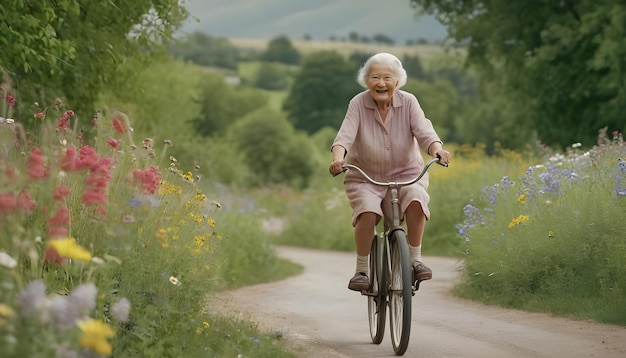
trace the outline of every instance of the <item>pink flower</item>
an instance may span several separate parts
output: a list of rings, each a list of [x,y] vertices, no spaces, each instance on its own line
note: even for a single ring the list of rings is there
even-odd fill
[[[36,119],[41,119],[45,117],[45,112],[42,110],[40,110],[32,116]]]
[[[91,190],[85,191],[82,196],[82,200],[85,205],[107,204],[107,198],[105,194],[97,190]]]
[[[30,155],[27,159],[26,165],[28,169],[28,173],[31,179],[37,180],[46,178],[48,174],[48,168],[44,164],[44,158],[40,149],[36,147],[34,147]]]
[[[7,95],[6,100],[9,106],[13,107],[14,106],[16,102],[15,97],[11,95]]]
[[[48,233],[49,237],[68,237],[68,229],[70,222],[69,211],[64,205],[58,209],[56,213],[48,219]]]
[[[119,141],[112,138],[107,141],[107,143],[108,145],[113,148],[118,148],[120,143]]]
[[[85,145],[80,148],[80,152],[79,157],[77,161],[78,166],[82,169],[85,168],[89,168],[90,169],[96,165],[98,161],[98,154],[95,149],[87,145]]]
[[[64,260],[64,258],[60,256],[54,248],[50,246],[47,246],[45,252],[44,256],[44,260],[50,263],[55,264],[62,264]]]
[[[60,166],[64,171],[68,172],[72,172],[79,171],[80,169],[77,156],[76,149],[72,144],[65,149],[65,154],[61,160]]]
[[[4,193],[0,194],[0,213],[8,213],[13,211],[17,208],[17,204],[16,199],[14,194],[10,193]]]
[[[133,170],[133,176],[136,181],[140,181],[142,185],[143,192],[147,194],[153,194],[157,191],[159,183],[160,183],[161,175],[157,167],[153,166],[149,168],[144,170],[138,169]]]
[[[67,110],[59,119],[57,122],[57,128],[60,129],[65,129],[69,128],[70,123],[70,119],[74,116],[74,112],[70,110]]]
[[[55,188],[55,189],[53,193],[53,198],[54,200],[63,201],[65,198],[70,192],[70,188],[64,185],[60,185]]]
[[[29,194],[26,190],[22,190],[17,196],[16,198],[17,208],[22,209],[30,213],[31,212],[35,209],[36,205],[36,203],[32,201],[32,200]]]
[[[115,130],[118,134],[124,134],[126,131],[123,124],[122,123],[118,118],[113,118],[112,120],[112,124]]]

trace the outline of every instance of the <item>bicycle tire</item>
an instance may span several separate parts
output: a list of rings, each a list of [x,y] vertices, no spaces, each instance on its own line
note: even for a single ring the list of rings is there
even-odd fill
[[[406,351],[409,341],[411,325],[412,287],[413,271],[409,259],[409,250],[405,232],[399,229],[390,233],[390,258],[391,264],[389,296],[389,313],[391,342],[396,355],[403,355]]]
[[[385,270],[386,252],[384,248],[383,240],[379,239],[376,235],[372,243],[369,259],[370,275],[370,293],[373,295],[368,295],[368,315],[371,339],[373,343],[378,344],[382,342],[384,335],[386,319],[386,309],[387,305],[386,298],[386,277]]]

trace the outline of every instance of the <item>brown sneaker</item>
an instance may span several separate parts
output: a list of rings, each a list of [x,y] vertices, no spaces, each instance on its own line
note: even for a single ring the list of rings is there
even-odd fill
[[[414,275],[415,280],[418,281],[430,280],[432,277],[432,270],[423,263],[424,262],[418,261],[414,261],[413,263]]]
[[[352,278],[349,282],[348,288],[351,290],[357,291],[368,290],[369,288],[369,279],[366,273],[362,272],[357,272]]]

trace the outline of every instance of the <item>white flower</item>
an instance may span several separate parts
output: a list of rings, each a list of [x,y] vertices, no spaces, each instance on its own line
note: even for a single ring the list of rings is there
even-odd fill
[[[72,291],[69,297],[72,306],[76,308],[77,311],[82,312],[83,310],[88,311],[95,309],[96,305],[97,292],[97,288],[94,283],[86,283],[75,287]]]
[[[176,277],[172,276],[169,279],[170,283],[172,283],[174,285],[181,285],[181,283]]]
[[[0,252],[0,266],[4,266],[10,269],[14,269],[17,265],[17,261],[11,257],[11,256],[4,252]]]
[[[129,300],[124,297],[117,301],[111,308],[111,315],[119,322],[124,322],[128,321],[131,305]]]

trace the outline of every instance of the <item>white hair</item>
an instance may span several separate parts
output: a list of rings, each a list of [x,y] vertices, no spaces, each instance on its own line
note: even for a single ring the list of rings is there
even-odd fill
[[[389,53],[379,53],[370,57],[359,70],[357,77],[357,82],[364,88],[368,88],[367,83],[367,78],[369,75],[372,65],[377,64],[390,66],[395,75],[398,82],[397,88],[399,89],[405,85],[407,81],[407,75],[406,71],[403,67],[401,61],[395,56]]]

